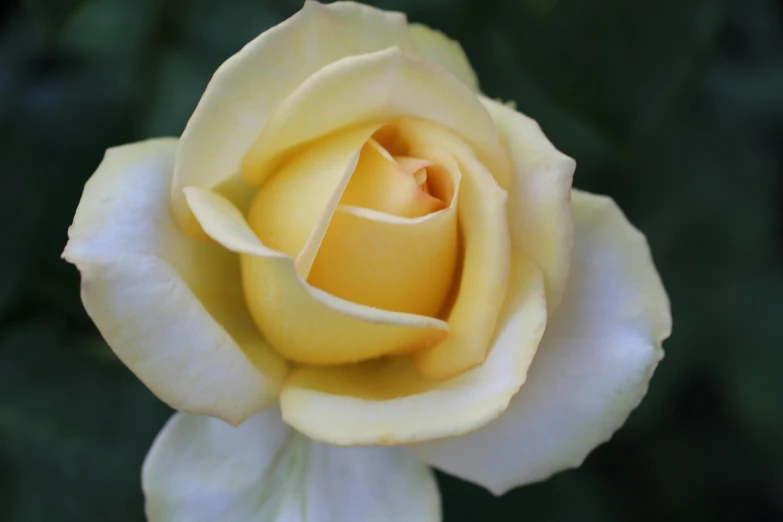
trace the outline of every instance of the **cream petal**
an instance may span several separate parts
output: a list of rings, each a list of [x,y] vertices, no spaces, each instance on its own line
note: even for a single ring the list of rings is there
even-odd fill
[[[461,82],[438,66],[410,55],[395,47],[381,51],[342,59],[328,65],[302,82],[279,106],[242,161],[242,173],[251,183],[258,184],[272,174],[290,151],[299,145],[349,126],[387,121],[400,116],[413,116],[429,120],[450,129],[467,141],[504,187],[511,180],[511,165],[507,152],[502,144],[495,124],[474,93]]]
[[[477,429],[499,416],[522,385],[546,324],[546,310],[543,277],[535,265],[517,256],[512,262],[507,297],[500,315],[489,355],[483,364],[454,378],[436,381],[423,377],[407,357],[399,357],[353,365],[334,367],[301,366],[293,370],[283,389],[280,402],[284,421],[311,438],[336,445],[396,445],[461,434]]]
[[[439,522],[441,518],[439,493],[432,471],[404,448],[341,448],[310,441],[281,422],[279,410],[275,408],[258,414],[235,428],[211,417],[176,413],[159,434],[144,463],[142,476],[148,522]]]
[[[174,179],[171,189],[172,206],[180,226],[190,234],[198,234],[198,228],[182,194],[182,189],[187,186],[214,188],[239,175],[241,159],[259,135],[278,105],[307,78],[326,65],[345,57],[372,52],[395,46],[408,50],[414,48],[407,27],[407,20],[403,14],[381,10],[353,2],[337,2],[326,5],[307,0],[300,11],[285,21],[263,33],[226,61],[215,73],[182,135],[176,157]]]
[[[438,319],[410,314],[380,310],[343,300],[315,288],[307,283],[298,275],[292,258],[264,246],[253,233],[238,210],[228,200],[217,194],[194,187],[187,187],[185,191],[188,202],[206,234],[229,250],[241,254],[245,294],[251,314],[270,345],[289,360],[314,364],[338,364],[374,358],[386,354],[432,346],[448,335],[449,329],[446,323]]]
[[[215,416],[237,424],[269,405],[275,399],[286,370],[285,365],[262,341],[249,315],[243,299],[237,256],[216,245],[197,242],[183,236],[172,219],[169,207],[169,191],[177,139],[158,139],[109,149],[103,161],[87,183],[69,233],[69,242],[62,257],[77,266],[82,276],[82,298],[85,308],[103,336],[121,360],[161,399],[176,409]]]
[[[668,298],[653,264],[645,239],[626,219],[611,199],[574,190],[572,197],[576,227],[572,273],[561,306],[551,320],[529,372],[528,380],[501,417],[478,431],[459,437],[432,441],[411,447],[416,454],[440,469],[488,488],[497,495],[514,487],[545,479],[558,471],[578,466],[595,447],[609,439],[645,395],[651,375],[663,354],[660,343],[670,335],[671,323]]]
[[[409,24],[409,30],[416,48],[416,54],[427,60],[441,65],[464,83],[475,92],[479,91],[478,79],[460,44],[456,41],[449,38],[441,32],[421,24]]]
[[[513,179],[509,193],[508,214],[513,248],[524,253],[541,267],[545,275],[547,286],[547,300],[550,313],[555,310],[560,301],[567,282],[573,244],[573,220],[570,200],[572,180],[576,165],[574,160],[560,152],[551,144],[535,121],[507,106],[482,97],[483,102],[496,122],[506,147],[510,153],[514,170]]]

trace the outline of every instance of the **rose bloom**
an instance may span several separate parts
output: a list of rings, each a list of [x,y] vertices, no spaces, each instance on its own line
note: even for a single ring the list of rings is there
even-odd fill
[[[114,352],[157,396],[178,411],[164,427],[145,460],[142,477],[149,521],[328,521],[343,522],[440,520],[440,499],[430,465],[499,493],[580,464],[592,449],[609,438],[643,397],[671,326],[668,300],[643,238],[610,199],[571,189],[575,161],[559,152],[531,119],[480,94],[474,73],[459,45],[435,30],[407,22],[405,16],[346,1],[325,5],[308,1],[297,14],[258,37],[218,68],[180,138],[156,139],[110,149],[84,189],[63,256],[81,271],[83,305]]]

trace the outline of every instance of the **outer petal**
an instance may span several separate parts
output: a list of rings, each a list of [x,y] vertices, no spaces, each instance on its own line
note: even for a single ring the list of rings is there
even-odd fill
[[[343,300],[310,286],[297,273],[291,257],[268,248],[260,242],[237,209],[226,199],[212,192],[190,186],[186,191],[191,208],[207,234],[228,249],[241,254],[245,294],[253,318],[271,345],[288,359],[311,364],[336,364],[357,361],[430,346],[439,342],[449,333],[448,324],[438,319],[410,314],[380,310]]]
[[[328,65],[307,79],[282,102],[242,161],[242,173],[250,183],[259,184],[276,170],[297,146],[349,126],[388,121],[401,116],[413,116],[429,120],[453,131],[471,145],[477,155],[504,187],[511,182],[511,164],[492,118],[469,88],[439,67],[403,52],[398,48],[345,58]]]
[[[670,335],[671,323],[668,299],[654,266],[644,237],[631,226],[611,199],[574,191],[573,196],[576,230],[572,274],[561,306],[552,318],[530,370],[528,380],[501,417],[478,431],[464,436],[425,443],[411,447],[417,455],[443,470],[486,487],[498,495],[518,485],[542,480],[561,470],[580,465],[591,450],[611,437],[646,393],[649,380],[662,355],[661,342]]]
[[[293,370],[281,394],[281,406],[285,421],[312,438],[338,445],[370,444],[395,445],[461,434],[477,429],[499,416],[522,385],[546,324],[546,309],[542,275],[533,263],[519,257],[512,261],[507,297],[500,315],[489,355],[482,365],[451,379],[436,381],[422,377],[407,356],[355,365],[328,368],[303,366]]]
[[[327,5],[308,0],[301,11],[277,26],[263,33],[224,63],[215,73],[183,133],[177,155],[171,198],[178,221],[189,232],[197,228],[181,190],[188,185],[209,188],[218,186],[238,174],[241,159],[262,130],[278,104],[307,78],[327,64],[348,56],[372,52],[394,46],[409,50],[414,46],[408,34],[406,17],[400,13],[389,12],[352,2],[337,2]]]
[[[232,427],[216,419],[188,414],[176,414],[161,431],[147,456],[142,473],[148,522],[436,522],[440,520],[440,502],[437,487],[432,471],[404,448],[340,448],[311,441],[283,424],[276,407],[249,419],[239,427]]]
[[[479,92],[479,87],[477,76],[470,64],[468,59],[459,43],[449,38],[441,32],[421,24],[409,24],[410,34],[415,44],[417,55],[444,67],[474,91]]]
[[[570,200],[572,180],[576,165],[574,160],[560,152],[551,144],[535,121],[504,105],[482,97],[483,102],[495,121],[511,157],[514,169],[513,180],[509,191],[508,214],[513,248],[524,253],[541,267],[546,277],[548,307],[551,312],[557,307],[566,285],[571,259],[573,240],[573,221]]]
[[[285,364],[261,341],[244,304],[236,256],[213,244],[198,243],[182,236],[170,214],[168,193],[177,143],[176,139],[159,139],[110,149],[96,172],[87,183],[72,226],[64,257],[79,268],[82,276],[82,299],[86,309],[102,334],[121,360],[160,398],[176,409],[212,415],[236,424],[273,402],[285,372]]]

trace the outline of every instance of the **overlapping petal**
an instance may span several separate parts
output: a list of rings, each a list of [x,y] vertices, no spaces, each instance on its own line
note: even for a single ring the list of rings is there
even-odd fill
[[[451,328],[450,336],[438,345],[413,355],[415,364],[421,373],[430,378],[445,378],[452,377],[483,362],[490,347],[490,343],[507,290],[511,247],[507,218],[507,194],[498,185],[492,175],[464,141],[442,127],[423,120],[407,118],[399,121],[398,126],[401,136],[409,145],[411,154],[445,165],[455,161],[462,175],[458,205],[461,242],[461,262],[460,273],[453,292],[453,304],[445,317]]]
[[[336,367],[303,366],[293,370],[281,394],[281,406],[284,420],[311,438],[336,445],[374,444],[387,445],[402,444],[466,433],[486,424],[503,412],[524,381],[546,323],[546,310],[543,277],[535,265],[518,256],[512,262],[506,300],[500,314],[488,357],[482,365],[451,379],[433,380],[423,377],[408,357],[396,357],[359,364]]]
[[[420,217],[447,207],[451,201],[445,202],[422,190],[416,177],[416,173],[427,166],[427,162],[413,158],[402,158],[402,164],[393,157],[375,140],[371,140],[363,147],[357,167],[341,199],[341,203],[375,210],[396,216],[411,218]]]
[[[82,298],[85,308],[105,339],[121,360],[160,398],[176,409],[212,415],[236,424],[266,407],[275,399],[286,370],[283,362],[261,339],[245,307],[236,256],[217,245],[196,242],[183,236],[172,219],[169,207],[169,191],[177,139],[158,139],[110,149],[95,173],[87,183],[72,226],[64,257],[79,268],[82,278]]]
[[[348,183],[352,180],[363,146],[379,126],[371,125],[352,129],[333,135],[325,137],[310,145],[284,166],[259,189],[250,207],[247,218],[248,224],[265,246],[295,258],[298,275],[306,279]]]
[[[498,495],[516,486],[544,479],[561,470],[580,465],[591,450],[611,437],[646,393],[649,380],[662,355],[661,342],[670,335],[671,323],[668,299],[652,261],[646,240],[626,219],[611,199],[575,191],[572,197],[576,229],[572,273],[561,305],[551,320],[529,372],[529,378],[501,417],[479,430],[463,436],[429,442],[411,447],[415,453],[438,468],[486,487]]]
[[[450,129],[470,144],[476,154],[505,186],[511,181],[511,164],[494,122],[473,91],[442,68],[393,47],[385,50],[341,59],[329,64],[302,82],[278,107],[242,161],[242,173],[252,184],[261,184],[302,144],[349,126],[385,122],[398,117],[411,116],[426,119]]]
[[[198,234],[198,227],[181,192],[186,185],[213,189],[239,175],[241,159],[264,128],[278,105],[305,80],[324,66],[345,57],[378,51],[395,45],[411,53],[414,46],[408,32],[406,17],[402,13],[384,11],[354,2],[337,2],[326,5],[307,0],[302,10],[277,26],[263,33],[224,63],[215,73],[182,135],[176,161],[174,178],[171,190],[172,203],[178,222],[187,233]]]
[[[481,96],[481,100],[489,111],[498,128],[513,165],[513,179],[507,187],[502,179],[497,180],[509,191],[509,220],[514,248],[524,252],[543,269],[547,284],[547,299],[550,313],[559,303],[567,281],[573,238],[573,228],[570,203],[571,184],[576,165],[574,160],[560,152],[551,144],[535,121],[509,107]],[[478,87],[475,74],[459,43],[450,39],[442,33],[422,25],[412,24],[409,29],[419,55],[441,65],[476,91]]]
[[[448,324],[438,319],[403,313],[380,310],[343,300],[311,286],[296,272],[294,261],[290,256],[270,249],[261,243],[237,209],[228,200],[217,194],[190,186],[186,191],[188,202],[206,234],[229,250],[240,254],[242,265],[244,291],[250,312],[259,328],[273,348],[290,360],[314,364],[338,364],[369,359],[387,354],[424,348],[440,342],[449,332]]]
[[[439,495],[432,471],[404,448],[340,448],[313,442],[282,423],[278,408],[272,408],[235,427],[208,417],[180,413],[173,416],[158,436],[145,461],[142,478],[146,499],[146,511],[149,522],[437,522],[441,520]]]
[[[341,206],[333,218],[307,282],[314,286],[349,301],[386,310],[436,317],[443,307],[453,283],[458,254],[457,210],[450,208],[417,218],[402,218],[357,207]]]

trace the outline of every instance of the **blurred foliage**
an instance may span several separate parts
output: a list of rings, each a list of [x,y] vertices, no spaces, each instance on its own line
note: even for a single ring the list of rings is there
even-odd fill
[[[598,448],[582,468],[496,498],[474,486],[440,474],[446,521],[783,521],[783,103],[783,4],[775,0],[661,0],[652,3],[605,0],[377,0],[376,5],[400,10],[459,39],[476,67],[486,94],[516,101],[519,109],[537,119],[556,145],[579,161],[575,186],[611,195],[648,237],[673,303],[676,330],[645,401],[611,443]],[[106,349],[80,305],[77,272],[58,258],[83,185],[109,146],[159,135],[179,135],[216,66],[254,36],[296,11],[301,0],[27,0],[2,3],[0,14],[0,521],[143,521],[139,471],[147,447],[169,413]]]

